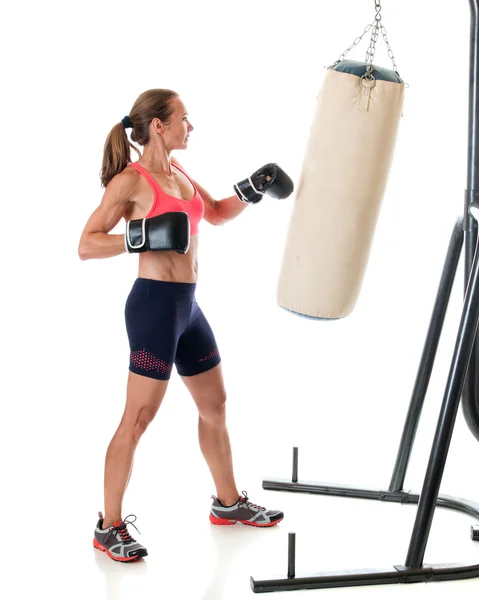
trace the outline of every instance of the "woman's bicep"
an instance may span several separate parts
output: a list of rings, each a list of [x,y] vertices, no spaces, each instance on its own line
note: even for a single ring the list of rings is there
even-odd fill
[[[100,204],[93,212],[90,216],[84,228],[84,234],[97,233],[109,233],[119,222],[123,216],[125,211],[125,206],[121,203],[117,202],[113,203],[102,201]]]

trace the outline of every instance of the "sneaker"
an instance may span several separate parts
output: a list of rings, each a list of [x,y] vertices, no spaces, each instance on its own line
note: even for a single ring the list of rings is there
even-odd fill
[[[233,525],[238,522],[247,525],[259,527],[267,527],[275,525],[281,521],[284,516],[283,512],[276,510],[270,510],[252,503],[248,499],[247,492],[243,491],[237,503],[232,506],[228,507],[223,506],[216,496],[212,496],[213,501],[210,513],[210,523],[218,525]]]
[[[136,528],[133,523],[136,519],[136,515],[129,515],[123,521],[119,521],[107,528],[103,530],[103,516],[100,511],[98,514],[99,518],[95,529],[93,543],[94,547],[101,551],[106,552],[109,557],[116,561],[127,562],[136,560],[148,554],[146,548],[132,538],[127,529],[127,525],[132,525]],[[133,521],[127,521],[129,516],[134,517]]]

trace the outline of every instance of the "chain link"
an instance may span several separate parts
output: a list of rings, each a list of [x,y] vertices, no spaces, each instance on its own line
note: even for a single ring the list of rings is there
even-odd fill
[[[371,29],[371,38],[366,53],[365,62],[368,64],[365,76],[366,79],[372,79],[373,66],[372,64],[376,49],[376,44],[380,33],[381,33],[387,48],[388,55],[393,64],[393,69],[396,75],[399,77],[394,55],[387,37],[387,33],[382,21],[382,17],[381,12],[382,8],[381,4],[381,0],[375,0],[375,8],[376,12],[374,22],[367,25],[361,35],[357,37],[348,49],[343,52],[332,66],[333,67],[340,63],[349,52],[356,46],[357,46],[367,32],[368,33]]]
[[[369,32],[372,27],[373,27],[374,23],[369,23],[365,28],[362,34],[356,38],[349,48],[342,53],[334,64],[339,64],[344,58],[355,46],[359,44],[359,43],[367,32]]]
[[[375,0],[375,6],[376,12],[374,24],[371,35],[370,44],[366,52],[366,62],[372,65],[372,61],[374,57],[376,47],[376,43],[379,36],[379,27],[381,23],[381,9],[380,0]]]
[[[393,69],[396,74],[399,78],[399,75],[396,64],[394,55],[387,37],[386,29],[382,24],[381,26],[381,30],[383,37],[385,43],[387,48],[389,58],[390,58],[393,64]]]

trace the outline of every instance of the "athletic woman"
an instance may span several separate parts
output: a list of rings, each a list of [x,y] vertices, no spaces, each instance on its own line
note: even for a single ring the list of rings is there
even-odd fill
[[[88,219],[79,243],[79,255],[82,260],[112,257],[126,252],[139,254],[139,271],[126,301],[125,317],[130,349],[130,360],[124,413],[106,452],[104,479],[104,515],[100,512],[94,535],[94,546],[116,561],[131,561],[147,555],[147,550],[130,535],[127,526],[135,521],[122,518],[122,502],[131,473],[135,449],[142,435],[155,416],[165,396],[173,365],[195,401],[199,414],[199,440],[201,450],[211,472],[216,489],[210,512],[210,523],[221,525],[240,523],[261,527],[273,526],[283,519],[283,513],[250,503],[246,492],[239,493],[233,472],[232,455],[225,415],[226,395],[219,352],[213,332],[195,298],[198,267],[197,258],[199,225],[202,218],[214,225],[221,225],[240,215],[249,205],[262,199],[265,193],[275,198],[285,198],[293,192],[292,180],[275,164],[266,165],[247,178],[234,185],[234,195],[217,201],[198,183],[190,178],[183,167],[171,155],[173,151],[187,149],[189,135],[193,130],[184,104],[177,93],[167,89],[153,89],[141,94],[127,117],[113,127],[105,143],[101,179],[105,191],[101,202]],[[109,233],[122,219],[126,220],[124,234]],[[125,131],[132,128],[131,140],[143,147],[142,155],[130,142]],[[139,161],[131,162],[130,149],[138,151]]]

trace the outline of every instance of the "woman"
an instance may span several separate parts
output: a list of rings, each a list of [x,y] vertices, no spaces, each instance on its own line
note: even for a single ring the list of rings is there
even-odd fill
[[[131,472],[135,450],[141,436],[155,416],[165,395],[173,363],[198,407],[200,448],[211,472],[216,488],[210,513],[210,522],[222,525],[240,523],[258,526],[273,526],[283,519],[283,513],[252,504],[245,493],[239,494],[234,478],[231,451],[225,416],[226,396],[219,353],[212,330],[195,300],[197,273],[198,223],[202,218],[214,225],[220,225],[238,216],[251,203],[259,201],[266,192],[277,198],[288,197],[294,189],[291,180],[277,165],[267,165],[235,186],[235,195],[216,202],[199,183],[190,179],[179,163],[170,156],[172,151],[186,148],[192,129],[185,107],[178,94],[170,90],[152,89],[140,95],[128,116],[114,126],[105,143],[102,171],[102,185],[106,188],[100,204],[88,219],[79,243],[79,255],[82,260],[115,256],[124,252],[139,253],[139,272],[126,302],[125,315],[130,351],[126,406],[120,423],[108,447],[105,463],[104,492],[105,514],[100,513],[94,536],[94,545],[116,561],[131,561],[147,555],[146,548],[132,538],[126,526],[133,522],[122,518],[122,502]],[[131,162],[130,148],[137,149],[129,142],[125,129],[132,127],[131,139],[145,148],[138,162]],[[109,233],[123,217],[126,223],[125,236]]]

